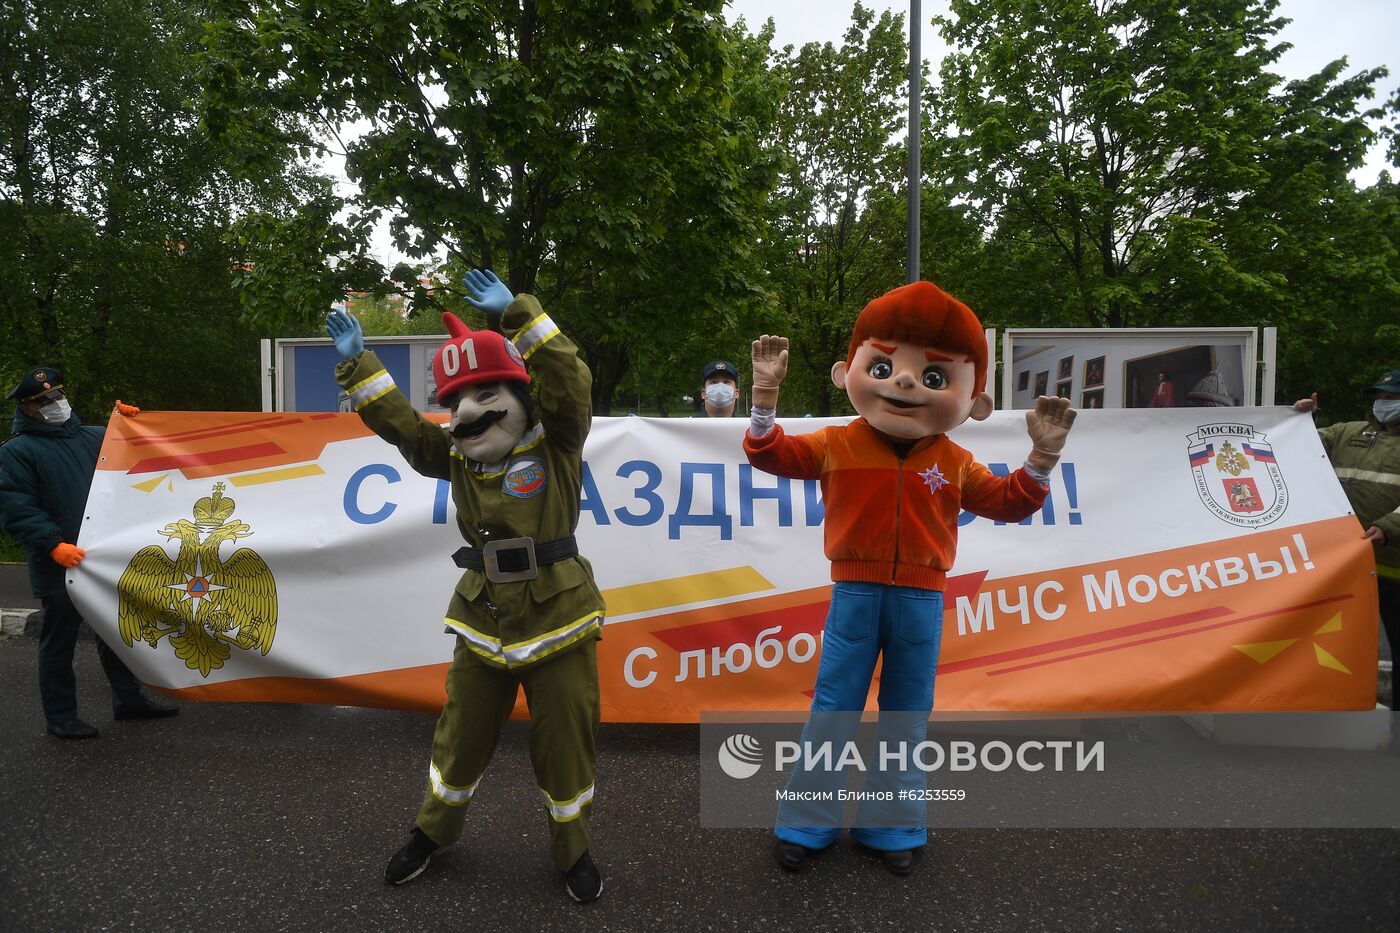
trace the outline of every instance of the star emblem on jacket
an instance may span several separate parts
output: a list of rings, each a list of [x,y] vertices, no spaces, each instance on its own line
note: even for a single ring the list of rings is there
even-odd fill
[[[936,464],[918,474],[928,487],[931,493],[936,492],[948,484],[948,481],[941,472],[937,464]]]

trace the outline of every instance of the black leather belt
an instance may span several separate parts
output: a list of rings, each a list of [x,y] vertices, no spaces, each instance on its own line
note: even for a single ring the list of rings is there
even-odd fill
[[[536,544],[531,537],[521,537],[491,541],[482,550],[466,545],[453,553],[454,564],[463,569],[483,571],[491,582],[512,582],[535,579],[538,575],[538,567],[557,562],[579,554],[575,536]]]

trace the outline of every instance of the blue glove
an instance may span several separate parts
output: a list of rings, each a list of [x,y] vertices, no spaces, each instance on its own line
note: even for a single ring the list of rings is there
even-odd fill
[[[361,326],[358,320],[342,311],[338,310],[328,316],[326,327],[328,335],[332,338],[338,352],[344,361],[357,357],[365,348]]]
[[[466,300],[474,307],[483,312],[491,323],[497,323],[508,306],[514,300],[514,296],[506,285],[500,281],[492,271],[474,269],[468,272],[464,282],[468,292]]]

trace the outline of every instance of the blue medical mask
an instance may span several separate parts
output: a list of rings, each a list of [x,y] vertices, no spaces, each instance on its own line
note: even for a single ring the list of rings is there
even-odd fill
[[[1376,399],[1373,403],[1372,411],[1377,420],[1383,424],[1389,424],[1400,420],[1400,399]]]
[[[735,388],[725,383],[713,383],[705,388],[705,396],[708,402],[717,407],[724,407],[731,403],[735,396]]]

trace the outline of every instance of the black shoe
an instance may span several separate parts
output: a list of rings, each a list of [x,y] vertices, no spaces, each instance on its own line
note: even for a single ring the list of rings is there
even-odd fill
[[[433,853],[441,848],[416,826],[411,832],[409,841],[391,858],[385,873],[385,883],[391,885],[399,885],[412,880],[422,873],[427,866]]]
[[[790,843],[777,838],[775,846],[775,855],[778,865],[786,871],[795,872],[802,870],[812,850],[799,844]]]
[[[99,733],[97,729],[79,719],[74,718],[60,723],[49,723],[46,730],[49,734],[62,739],[86,739],[99,737]]]
[[[566,887],[570,896],[578,903],[588,903],[597,899],[602,891],[603,885],[602,876],[586,850],[565,874]]]
[[[898,876],[906,876],[911,873],[914,861],[914,850],[895,850],[893,851],[883,851],[881,855],[882,863],[894,874]]]
[[[114,719],[119,720],[139,720],[165,718],[177,715],[180,708],[172,704],[161,703],[142,695],[139,702],[114,711]]]

